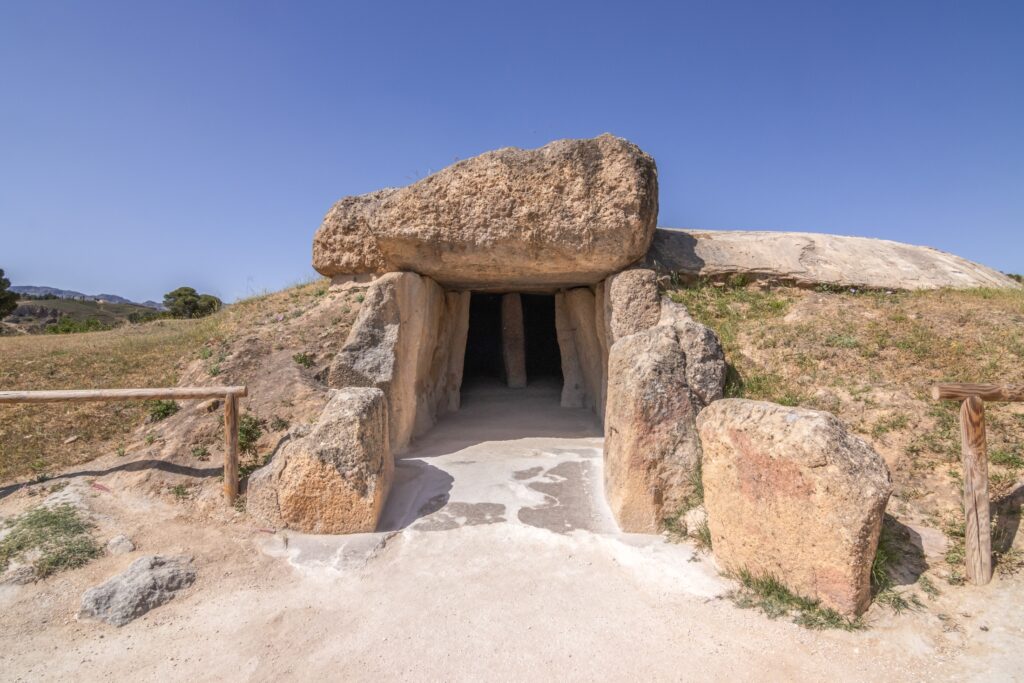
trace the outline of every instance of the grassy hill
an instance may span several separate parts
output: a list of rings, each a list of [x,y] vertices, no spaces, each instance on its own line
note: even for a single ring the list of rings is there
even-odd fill
[[[18,300],[19,308],[3,322],[6,334],[30,333],[42,333],[48,325],[61,318],[82,322],[95,319],[104,328],[115,327],[129,321],[132,317],[143,318],[157,313],[154,309],[136,304],[114,303],[102,303],[97,301],[53,298],[46,299]]]
[[[888,511],[945,531],[953,541],[951,553],[962,547],[962,465],[957,403],[932,401],[928,392],[935,383],[946,381],[1024,384],[1024,291],[979,289],[889,293],[820,292],[788,288],[765,290],[755,288],[699,286],[672,290],[669,296],[688,307],[694,316],[718,332],[731,367],[727,395],[824,410],[837,414],[884,457],[893,475],[894,493]],[[986,404],[990,469],[990,495],[995,504],[994,547],[1007,551],[1000,543],[1014,535],[1024,497],[1024,404]],[[1004,570],[1020,566],[1017,560],[1001,564]]]
[[[141,324],[125,325],[111,330],[78,334],[0,337],[0,389],[125,388],[194,385],[248,384],[252,390],[246,406],[268,414],[296,412],[285,404],[295,399],[287,393],[294,389],[283,370],[300,370],[304,376],[316,374],[306,359],[329,357],[322,351],[340,346],[358,307],[357,294],[329,294],[326,281],[317,281],[233,304],[209,317],[196,320],[163,319]],[[0,481],[55,473],[65,467],[114,453],[132,455],[133,444],[142,437],[142,447],[161,445],[138,433],[148,417],[148,406],[137,401],[120,403],[68,403],[0,405]],[[184,408],[178,416],[161,423],[161,440],[170,429],[186,439],[196,427],[178,423],[191,412]],[[219,417],[211,414],[201,426],[212,450],[219,448]]]

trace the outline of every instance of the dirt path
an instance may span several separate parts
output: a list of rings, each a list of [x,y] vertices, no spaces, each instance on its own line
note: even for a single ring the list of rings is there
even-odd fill
[[[725,596],[731,587],[706,556],[655,537],[617,533],[601,496],[600,431],[585,411],[559,411],[542,387],[526,401],[508,402],[502,393],[467,393],[465,408],[418,442],[400,461],[398,483],[386,514],[389,532],[338,538],[265,533],[239,519],[198,518],[188,507],[123,492],[92,489],[90,504],[104,533],[127,530],[141,547],[130,556],[102,558],[89,566],[35,585],[0,590],[0,680],[525,680],[1012,680],[1022,675],[1024,625],[1018,611],[1021,583],[998,578],[989,588],[946,591],[933,608],[897,617],[876,606],[869,615],[872,627],[863,632],[815,632],[736,608]],[[195,554],[200,577],[196,585],[177,599],[121,629],[73,619],[82,591],[126,566],[142,552]]]

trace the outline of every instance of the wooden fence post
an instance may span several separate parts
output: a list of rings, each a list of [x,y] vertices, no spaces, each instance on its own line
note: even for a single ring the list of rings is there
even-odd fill
[[[225,445],[224,476],[224,489],[228,504],[233,505],[237,497],[238,491],[238,463],[239,457],[238,452],[239,446],[238,423],[238,397],[234,394],[229,394],[225,396],[224,411]]]
[[[977,396],[970,396],[963,401],[960,414],[963,454],[964,506],[965,514],[965,557],[967,578],[975,585],[984,585],[991,581],[993,571],[991,547],[991,522],[989,505],[986,437],[983,400]]]

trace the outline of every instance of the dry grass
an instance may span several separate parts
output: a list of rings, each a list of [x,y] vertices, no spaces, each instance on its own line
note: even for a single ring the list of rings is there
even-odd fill
[[[234,367],[251,355],[253,339],[270,348],[317,349],[321,323],[337,322],[336,340],[343,340],[355,312],[342,307],[338,321],[297,321],[327,294],[328,281],[318,280],[270,294],[253,297],[222,309],[219,313],[201,320],[163,320],[94,333],[0,337],[0,390],[27,389],[115,388],[177,385],[181,380],[200,385],[251,381],[244,369]],[[147,420],[148,408],[141,402],[64,404],[0,405],[0,481],[33,474],[52,474],[62,468],[87,461],[104,454],[121,453],[137,428]],[[202,362],[202,372],[194,373],[195,362]],[[71,445],[64,442],[77,436]],[[245,342],[251,345],[239,352]]]
[[[218,334],[223,319],[217,317],[200,320],[163,320],[101,332],[66,335],[40,335],[0,338],[0,390],[24,389],[121,388],[155,386],[174,386],[177,382],[181,359]],[[32,472],[41,473],[88,460],[116,447],[117,438],[126,438],[145,418],[146,409],[141,401],[120,403],[90,403],[20,404],[0,406],[0,481]],[[65,445],[65,440],[75,437],[73,445]]]
[[[671,297],[687,306],[694,316],[718,332],[733,370],[727,389],[729,395],[821,409],[838,414],[883,455],[893,472],[898,505],[911,500],[938,525],[959,507],[960,449],[956,403],[934,403],[927,394],[933,383],[944,381],[1024,383],[1024,291],[979,290],[900,293],[838,293],[779,288],[769,290],[705,286],[670,290]],[[1024,470],[1024,404],[990,404],[986,405],[993,499],[1003,498],[1018,489]]]

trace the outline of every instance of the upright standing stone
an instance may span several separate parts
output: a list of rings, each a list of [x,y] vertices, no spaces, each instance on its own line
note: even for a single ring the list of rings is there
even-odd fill
[[[574,329],[568,309],[568,303],[564,292],[560,292],[555,295],[555,315],[556,331],[560,353],[563,382],[563,387],[561,397],[561,407],[568,408],[580,408],[585,406],[585,391],[579,357],[576,346]]]
[[[508,387],[513,388],[525,388],[527,381],[526,366],[525,334],[521,296],[517,292],[503,295],[501,308],[503,357]]]
[[[574,339],[583,381],[585,406],[594,410],[602,420],[600,409],[603,371],[602,371],[603,360],[600,341],[597,334],[595,300],[594,292],[588,287],[570,289],[565,294],[566,307]]]
[[[829,413],[741,399],[726,399],[714,402],[699,414],[697,423],[703,448],[703,481],[706,507],[716,560],[730,572],[748,571],[755,576],[772,575],[797,593],[820,600],[825,605],[847,615],[859,615],[870,605],[870,574],[886,504],[893,488],[885,462],[867,443],[849,433],[841,421]]]
[[[673,327],[658,326],[618,339],[611,349],[609,358],[607,408],[605,418],[605,489],[608,502],[622,531],[639,533],[658,533],[666,517],[675,516],[684,509],[699,476],[700,446],[695,423],[698,403],[687,385],[687,359]]]
[[[394,463],[388,440],[388,415],[384,393],[376,388],[353,388],[336,391],[309,434],[286,444],[270,462],[250,477],[247,492],[247,509],[254,518],[274,527],[284,527],[308,533],[325,533],[332,534],[370,532],[375,530],[393,479]]]

